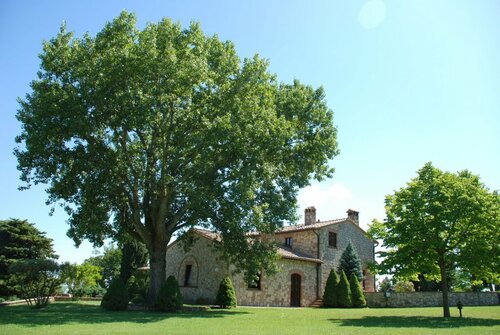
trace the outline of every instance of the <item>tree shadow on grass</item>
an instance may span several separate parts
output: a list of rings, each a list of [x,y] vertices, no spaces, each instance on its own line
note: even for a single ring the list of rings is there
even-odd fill
[[[459,318],[455,317],[446,319],[442,317],[401,316],[367,316],[357,319],[328,319],[330,321],[339,325],[339,326],[354,327],[368,327],[407,328],[429,328],[433,329],[440,328],[451,328],[474,327],[480,326],[487,327],[500,325],[500,320],[476,318]]]
[[[83,304],[73,302],[68,303],[55,303],[49,304],[45,309],[33,309],[24,305],[18,306],[0,307],[0,326],[10,324],[23,325],[27,327],[32,327],[42,325],[84,324],[109,323],[120,322],[149,323],[161,321],[173,318],[220,318],[248,314],[248,312],[235,310],[214,310],[190,312],[166,313],[151,311],[106,311],[97,305]]]

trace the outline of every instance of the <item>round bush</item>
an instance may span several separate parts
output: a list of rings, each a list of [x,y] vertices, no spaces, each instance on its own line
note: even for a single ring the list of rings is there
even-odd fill
[[[105,309],[110,310],[126,310],[128,306],[129,296],[126,287],[124,283],[120,278],[115,278],[111,283],[106,293],[105,293],[101,302],[101,306]]]
[[[227,275],[221,282],[219,288],[216,299],[216,304],[222,308],[227,308],[236,307],[237,303],[236,294],[232,283],[230,278]]]
[[[169,276],[165,282],[162,285],[155,303],[155,307],[159,310],[169,312],[173,312],[177,311],[181,309],[183,305],[183,301],[182,297],[177,280],[173,276]]]

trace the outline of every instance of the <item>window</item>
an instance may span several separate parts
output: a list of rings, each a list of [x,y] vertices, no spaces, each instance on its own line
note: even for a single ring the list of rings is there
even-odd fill
[[[292,248],[293,240],[293,238],[292,237],[288,237],[286,238],[285,239],[285,246],[290,247],[288,248]]]
[[[363,291],[366,291],[366,272],[367,274],[366,270],[363,270],[363,278],[362,285]]]
[[[191,275],[192,266],[193,265],[190,264],[186,265],[185,270],[184,282],[184,286],[189,286],[190,279]]]
[[[252,281],[248,284],[248,288],[251,289],[256,289],[260,290],[261,288],[261,274],[260,271],[257,275],[257,279]]]
[[[330,247],[337,248],[337,234],[333,232],[329,232],[329,245]]]

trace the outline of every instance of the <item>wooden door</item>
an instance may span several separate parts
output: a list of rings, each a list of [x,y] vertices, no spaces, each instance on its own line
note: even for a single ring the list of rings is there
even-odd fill
[[[290,306],[295,307],[300,307],[301,305],[301,276],[298,274],[292,274],[291,277],[291,295]]]

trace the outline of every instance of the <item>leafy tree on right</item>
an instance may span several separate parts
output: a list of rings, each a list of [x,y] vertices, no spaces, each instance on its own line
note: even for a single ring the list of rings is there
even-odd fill
[[[372,237],[383,240],[384,251],[378,252],[383,260],[379,266],[380,272],[393,274],[399,278],[415,278],[420,273],[432,274],[441,281],[441,289],[443,296],[443,313],[445,318],[450,316],[447,279],[448,271],[458,268],[479,278],[491,282],[498,282],[500,270],[500,243],[500,196],[498,191],[491,191],[480,181],[479,177],[466,170],[457,173],[443,172],[428,162],[407,185],[386,198],[386,218],[384,222],[374,221],[369,231]]]

